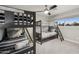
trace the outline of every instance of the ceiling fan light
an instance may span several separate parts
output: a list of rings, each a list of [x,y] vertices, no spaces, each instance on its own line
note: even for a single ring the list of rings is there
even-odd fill
[[[46,14],[48,14],[50,12],[47,10],[43,12]]]

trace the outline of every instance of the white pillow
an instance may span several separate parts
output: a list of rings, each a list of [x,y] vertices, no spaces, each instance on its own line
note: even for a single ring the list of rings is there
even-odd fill
[[[9,29],[6,31],[11,31],[13,32],[8,33],[9,38],[13,38],[18,37],[21,35],[22,31],[22,29],[17,29],[18,28],[14,29]],[[17,30],[17,32],[15,31]],[[13,30],[14,31],[12,31],[12,30]]]
[[[57,30],[55,29],[50,30],[53,32],[54,32]]]

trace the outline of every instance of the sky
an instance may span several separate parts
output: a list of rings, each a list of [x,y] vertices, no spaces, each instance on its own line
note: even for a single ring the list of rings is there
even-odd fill
[[[57,22],[61,24],[65,22],[66,23],[68,23],[79,22],[79,17],[75,17],[73,18],[68,18],[60,19],[56,20]]]

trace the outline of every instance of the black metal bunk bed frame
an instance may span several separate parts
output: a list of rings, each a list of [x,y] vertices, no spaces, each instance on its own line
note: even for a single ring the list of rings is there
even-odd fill
[[[17,13],[17,15],[14,14],[14,12],[11,12],[11,11],[5,11],[5,10],[3,10],[4,11],[4,13],[0,13],[0,19],[1,21],[0,22],[1,24],[0,24],[0,27],[1,29],[7,29],[7,28],[29,28],[29,27],[32,27],[33,28],[33,46],[32,47],[25,47],[21,49],[18,49],[18,50],[14,50],[14,47],[13,47],[15,43],[17,43],[18,40],[16,40],[17,38],[14,38],[15,40],[14,41],[10,41],[8,40],[8,42],[7,41],[2,41],[0,42],[0,54],[2,53],[1,51],[4,51],[9,49],[11,49],[12,51],[6,54],[23,54],[23,53],[31,54],[32,53],[32,54],[35,54],[36,53],[36,39],[35,38],[36,36],[35,36],[36,34],[35,33],[36,32],[36,22],[35,22],[36,21],[36,13],[35,12],[31,12],[31,11],[24,11],[24,13],[22,13],[22,15],[20,16],[20,13]],[[4,37],[5,40],[7,37]],[[19,40],[19,41],[22,41],[22,39]],[[8,45],[5,45],[8,44]],[[20,22],[20,21],[22,21]],[[4,23],[2,24],[2,23]],[[5,47],[5,48],[4,48]],[[12,47],[12,48],[11,48]],[[12,49],[13,49],[13,50]]]
[[[41,21],[36,21],[36,27],[39,27],[40,29],[40,33],[37,33],[36,31],[36,40],[42,44],[42,43],[48,41],[53,39],[51,38],[55,39],[53,38],[58,38],[58,34],[52,36],[42,39],[42,21],[40,20]]]

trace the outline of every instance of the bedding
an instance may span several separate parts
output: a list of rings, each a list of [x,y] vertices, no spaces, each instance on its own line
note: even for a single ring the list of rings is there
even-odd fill
[[[20,48],[26,47],[29,41],[30,40],[26,40],[16,43],[15,47],[16,51],[18,49],[22,49]]]
[[[22,28],[14,28],[16,29],[9,28],[8,30],[7,28],[8,36],[9,38],[13,38],[18,37],[20,36],[22,32]]]
[[[57,34],[56,32],[42,32],[42,39],[53,36]]]

